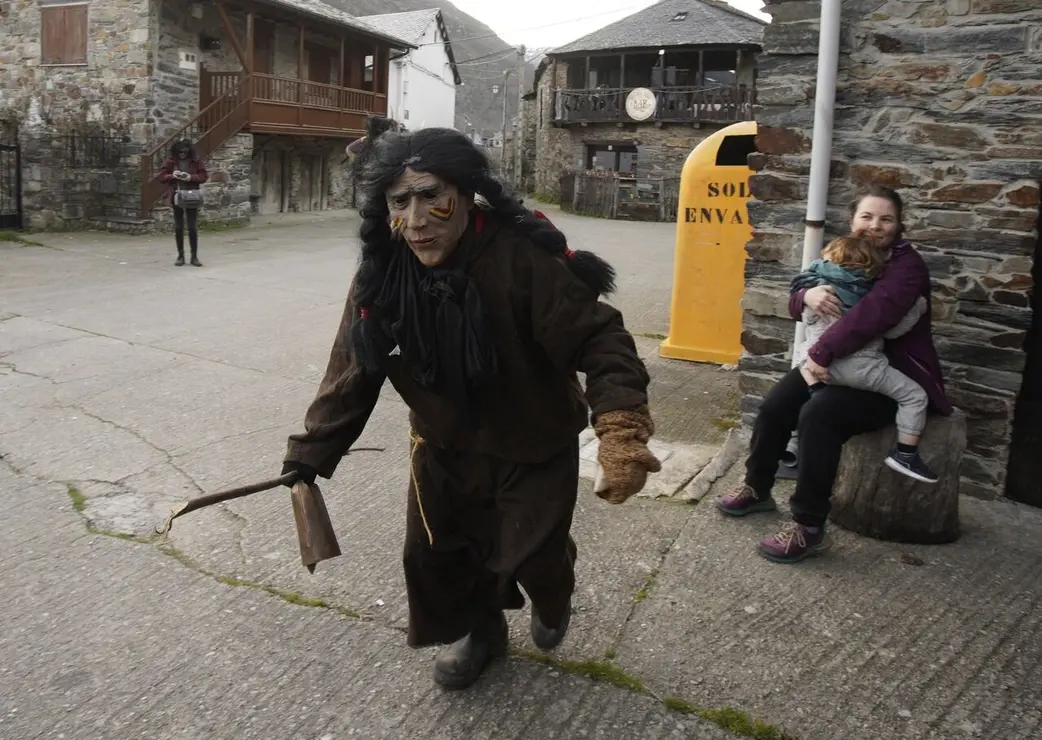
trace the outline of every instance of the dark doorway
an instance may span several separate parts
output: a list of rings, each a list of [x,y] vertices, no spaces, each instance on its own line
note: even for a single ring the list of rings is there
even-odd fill
[[[1006,485],[1006,496],[1013,500],[1042,508],[1042,316],[1039,286],[1042,281],[1042,210],[1040,210],[1032,270],[1033,287],[1030,293],[1030,304],[1032,311],[1032,322],[1025,341],[1026,363],[1024,370],[1022,385],[1015,408]]]
[[[17,130],[13,125],[6,125],[0,121],[0,229],[21,229],[23,225],[21,168],[20,151]]]

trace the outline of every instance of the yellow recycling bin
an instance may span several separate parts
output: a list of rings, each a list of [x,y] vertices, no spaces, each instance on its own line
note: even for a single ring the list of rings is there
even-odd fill
[[[688,157],[682,171],[678,209],[674,276],[669,335],[659,349],[664,357],[700,362],[735,364],[741,355],[742,310],[740,305],[745,289],[745,247],[751,236],[747,207],[750,196],[748,182],[751,171],[746,162],[747,155],[755,151],[756,123],[749,121],[728,126],[702,141]]]

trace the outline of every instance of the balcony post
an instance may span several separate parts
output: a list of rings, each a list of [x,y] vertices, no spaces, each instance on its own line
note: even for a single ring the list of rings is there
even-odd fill
[[[343,129],[343,111],[345,107],[345,100],[346,94],[344,90],[347,86],[345,83],[345,37],[341,34],[339,48],[339,58],[337,78],[338,84],[337,96],[338,122],[339,127]]]
[[[381,87],[380,62],[380,48],[378,44],[373,44],[373,63],[372,86],[372,101],[370,107],[375,113],[376,103],[376,99]]]
[[[246,18],[247,22],[247,37],[246,41],[247,47],[246,51],[247,59],[247,74],[252,75],[254,71],[255,61],[255,44],[254,21],[254,16],[252,12],[247,12]]]
[[[304,84],[305,44],[305,33],[302,23],[298,28],[298,73],[296,87],[297,85],[297,125],[302,126],[302,112],[304,100]]]

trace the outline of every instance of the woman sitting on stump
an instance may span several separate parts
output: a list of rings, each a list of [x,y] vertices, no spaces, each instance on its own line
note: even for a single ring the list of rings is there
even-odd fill
[[[930,277],[926,264],[910,242],[903,239],[902,202],[895,190],[875,185],[851,204],[851,232],[871,235],[874,246],[884,252],[887,265],[871,290],[844,314],[833,287],[825,285],[793,291],[788,305],[791,316],[799,321],[805,306],[820,316],[837,319],[808,351],[805,366],[792,369],[766,394],[754,425],[744,482],[716,502],[722,512],[736,517],[777,508],[771,494],[778,466],[794,429],[799,433],[797,484],[790,501],[793,520],[758,545],[761,553],[773,562],[793,563],[826,549],[826,521],[843,446],[851,437],[893,424],[898,405],[892,398],[879,393],[828,383],[812,394],[803,374],[804,370],[825,384],[829,379],[828,367],[833,361],[851,355],[894,328],[913,309],[920,298],[930,301]],[[953,410],[945,392],[940,364],[932,339],[929,309],[903,336],[887,340],[884,349],[891,365],[925,390],[931,411],[948,416]]]
[[[371,143],[363,173],[362,259],[349,292],[324,379],[305,417],[305,432],[290,437],[283,473],[297,471],[301,480],[330,477],[369,419],[387,378],[410,408],[411,458],[403,561],[409,609],[408,645],[417,647],[448,643],[435,659],[434,681],[451,689],[473,684],[492,657],[506,653],[508,634],[503,610],[523,607],[522,586],[532,603],[531,634],[536,646],[549,651],[561,643],[569,624],[577,549],[569,534],[576,501],[579,469],[578,438],[591,413],[604,478],[597,495],[620,504],[643,488],[647,474],[661,467],[646,446],[654,428],[647,406],[648,375],[618,311],[597,299],[613,288],[613,269],[594,254],[569,250],[565,236],[540,215],[523,208],[491,175],[487,159],[465,135],[449,129],[427,129],[408,134],[386,133]],[[586,373],[585,398],[575,373]]]

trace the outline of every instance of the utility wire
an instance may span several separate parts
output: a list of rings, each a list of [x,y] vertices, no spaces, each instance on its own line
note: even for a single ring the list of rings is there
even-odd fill
[[[532,27],[517,30],[516,33],[518,33],[554,27],[574,23],[591,18],[600,17],[630,10],[639,10],[648,6],[643,5],[632,5],[610,11],[606,11],[594,14],[588,14],[580,17]],[[455,44],[469,41],[493,38],[500,38],[498,34],[494,33],[480,36],[469,37],[458,39],[449,39],[450,43]],[[444,41],[438,42],[429,42],[418,45],[421,47],[429,45],[443,45]]]
[[[457,62],[456,67],[469,66],[494,63],[505,60],[512,56],[516,58],[517,54],[517,49],[512,48],[507,50],[497,52],[461,62]],[[494,59],[485,58],[494,54],[501,55]]]

